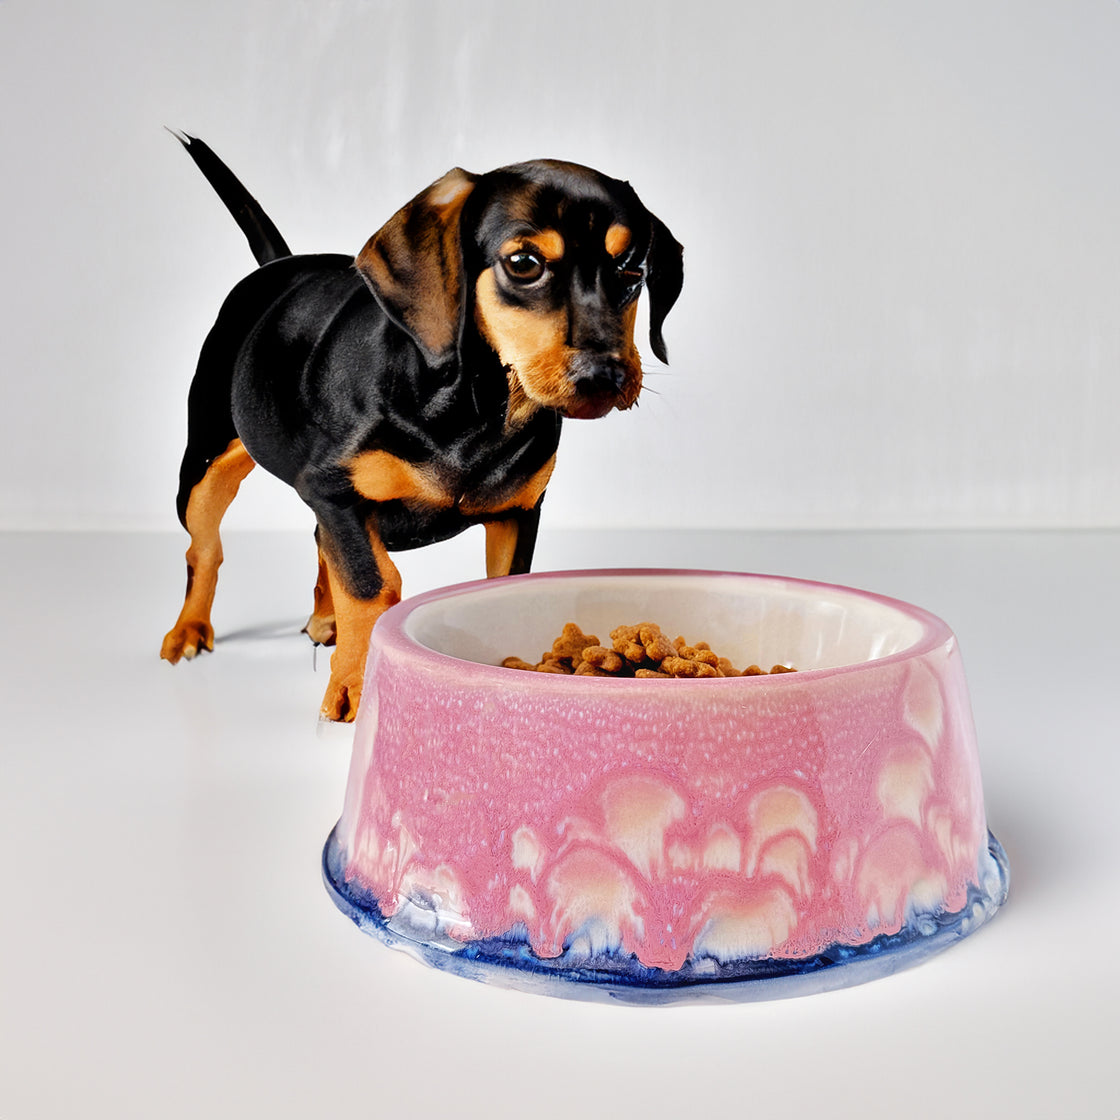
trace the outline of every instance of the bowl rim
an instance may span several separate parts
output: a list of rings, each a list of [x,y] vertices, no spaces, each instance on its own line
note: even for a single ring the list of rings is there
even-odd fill
[[[408,622],[414,612],[438,602],[506,588],[513,584],[540,583],[556,580],[588,580],[608,578],[683,578],[765,582],[804,591],[838,593],[897,611],[921,626],[921,633],[911,645],[884,656],[843,665],[748,677],[677,679],[671,684],[674,695],[697,688],[705,692],[717,689],[742,687],[745,679],[754,688],[799,688],[812,681],[877,669],[922,657],[942,647],[956,645],[956,635],[941,618],[921,607],[897,598],[841,584],[787,576],[729,570],[644,567],[565,569],[501,577],[477,579],[436,588],[401,600],[378,619],[371,636],[371,650],[378,646],[390,649],[401,659],[435,672],[451,663],[476,678],[552,691],[577,689],[581,683],[595,689],[665,689],[665,683],[656,679],[581,676],[527,672],[459,657],[430,648],[408,632]],[[369,657],[370,672],[374,670],[376,658]]]

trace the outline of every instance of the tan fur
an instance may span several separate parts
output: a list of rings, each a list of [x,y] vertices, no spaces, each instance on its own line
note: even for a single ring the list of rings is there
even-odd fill
[[[313,595],[313,611],[303,630],[316,645],[334,645],[336,640],[336,621],[326,562],[321,546],[318,550],[318,573]]]
[[[642,385],[640,354],[633,340],[638,304],[636,300],[623,311],[623,321],[625,328],[625,348],[621,358],[636,372],[636,376],[629,379],[623,389],[623,396],[617,407],[624,410],[633,406],[640,393]]]
[[[454,499],[439,483],[430,471],[420,465],[403,460],[382,449],[359,453],[349,462],[349,472],[354,489],[365,498],[381,502],[396,500],[413,501],[436,507],[453,505]]]
[[[564,256],[565,244],[562,234],[555,230],[547,229],[506,241],[498,251],[502,257],[529,250],[535,250],[548,262],[558,261]]]
[[[516,491],[506,498],[475,503],[466,498],[461,501],[460,508],[465,515],[471,516],[481,513],[500,513],[518,509],[527,510],[531,509],[536,505],[547,486],[555,466],[556,456],[554,455]]]
[[[163,639],[160,657],[174,664],[182,658],[191,659],[202,649],[212,651],[214,634],[210,618],[219,570],[223,557],[219,528],[222,517],[238,491],[240,484],[255,465],[240,439],[235,438],[210,464],[204,476],[193,488],[188,501],[185,518],[191,542],[186,554],[188,577],[185,601],[176,623]]]
[[[508,575],[512,567],[519,536],[519,528],[517,522],[511,519],[501,519],[485,523],[486,561],[487,578],[493,578]],[[503,502],[494,506],[494,512],[501,512],[517,509],[532,509],[541,498],[550,480],[555,464],[554,454],[521,488]]]
[[[564,410],[575,394],[567,377],[569,364],[576,352],[566,345],[568,315],[563,311],[546,314],[503,303],[498,295],[496,278],[492,268],[482,273],[476,285],[475,318],[480,331],[511,373],[510,422],[515,413],[531,415],[537,405]]]
[[[631,245],[632,233],[630,229],[620,224],[616,223],[610,226],[606,232],[604,245],[607,252],[611,257],[617,257]]]
[[[363,600],[352,595],[330,554],[329,545],[321,554],[325,562],[337,629],[337,644],[331,659],[331,674],[321,709],[321,716],[329,720],[349,722],[355,718],[361,694],[366,654],[373,625],[383,612],[400,601],[402,584],[400,575],[372,524],[369,531],[370,544],[384,585],[374,600]]]
[[[486,572],[488,579],[508,575],[514,558],[519,532],[516,522],[508,519],[485,523]]]

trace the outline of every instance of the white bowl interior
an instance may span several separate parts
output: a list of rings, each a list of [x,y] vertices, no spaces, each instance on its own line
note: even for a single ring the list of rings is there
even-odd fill
[[[609,632],[617,626],[653,621],[672,638],[681,633],[691,644],[703,640],[741,669],[753,663],[768,669],[777,662],[803,670],[837,667],[870,661],[906,650],[920,640],[925,629],[921,620],[877,599],[848,590],[763,578],[712,574],[617,574],[558,576],[525,581],[497,581],[415,607],[405,622],[405,633],[425,647],[456,658],[494,666],[510,655],[536,662],[570,621],[610,646]]]

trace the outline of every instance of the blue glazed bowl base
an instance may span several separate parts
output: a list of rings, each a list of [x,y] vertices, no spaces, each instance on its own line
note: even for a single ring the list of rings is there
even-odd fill
[[[986,924],[1008,897],[1008,860],[1001,845],[989,831],[988,853],[981,869],[980,885],[972,888],[966,906],[955,914],[916,916],[900,931],[857,946],[837,945],[810,958],[745,960],[721,964],[714,960],[691,961],[674,973],[643,965],[636,958],[613,952],[590,958],[569,951],[550,960],[536,956],[526,940],[512,935],[463,943],[441,931],[434,911],[408,905],[386,920],[374,898],[344,878],[344,856],[333,831],[322,853],[324,882],[336,905],[364,931],[393,948],[403,950],[429,966],[494,985],[558,997],[646,1005],[696,1001],[750,1002],[808,995],[878,979],[922,962]]]

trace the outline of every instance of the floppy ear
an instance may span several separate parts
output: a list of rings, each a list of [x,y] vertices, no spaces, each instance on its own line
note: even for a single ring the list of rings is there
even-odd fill
[[[662,327],[665,319],[680,294],[683,284],[683,248],[675,239],[664,223],[651,214],[652,237],[646,261],[646,282],[650,303],[650,320],[649,327],[651,348],[659,360],[667,363],[667,353],[662,333]]]
[[[366,244],[354,262],[388,316],[411,335],[429,362],[437,366],[448,359],[454,351],[459,332],[463,270],[460,228],[461,209],[475,184],[475,177],[455,167],[397,212]]]

